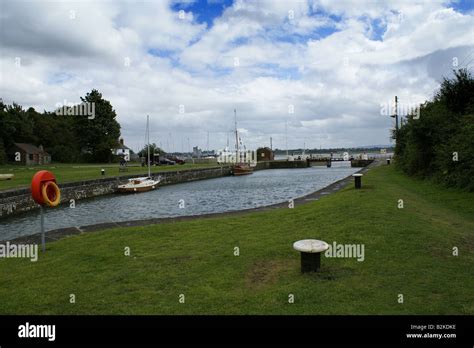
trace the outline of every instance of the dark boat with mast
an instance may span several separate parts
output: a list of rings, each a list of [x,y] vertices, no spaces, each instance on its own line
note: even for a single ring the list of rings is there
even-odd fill
[[[237,126],[236,110],[234,109],[235,126],[236,146],[236,161],[234,165],[232,167],[232,174],[235,176],[248,175],[253,173],[253,169],[250,165],[250,164],[243,161],[241,159],[239,148],[239,140]]]

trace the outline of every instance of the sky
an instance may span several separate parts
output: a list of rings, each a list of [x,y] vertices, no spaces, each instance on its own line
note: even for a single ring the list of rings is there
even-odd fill
[[[192,146],[215,149],[233,146],[234,109],[237,110],[238,130],[247,149],[269,146],[271,136],[274,148],[323,148],[389,144],[393,120],[387,113],[396,94],[404,111],[433,97],[443,78],[452,76],[452,69],[463,67],[472,71],[474,64],[474,0],[455,1],[419,0],[378,1],[372,0],[280,0],[120,1],[46,1],[0,0],[0,96],[6,104],[15,102],[26,108],[53,111],[59,104],[80,102],[80,97],[96,88],[112,104],[117,114],[125,144],[136,150],[145,144],[146,115],[150,115],[150,139],[167,151],[189,151]]]

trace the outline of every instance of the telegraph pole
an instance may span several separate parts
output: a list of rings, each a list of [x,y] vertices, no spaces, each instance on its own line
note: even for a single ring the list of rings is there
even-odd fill
[[[395,142],[397,141],[398,129],[399,129],[398,118],[398,99],[396,95],[395,97],[395,101],[394,114],[390,116],[393,118],[395,118]]]
[[[398,132],[399,127],[398,123],[399,125],[398,118],[398,99],[396,95],[395,98],[395,113],[396,127],[396,131]]]

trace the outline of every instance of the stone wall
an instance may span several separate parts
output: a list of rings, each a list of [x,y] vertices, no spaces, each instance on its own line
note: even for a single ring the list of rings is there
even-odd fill
[[[355,160],[351,160],[351,167],[365,167],[372,163],[375,160],[371,159],[366,160],[360,159],[353,159]]]
[[[78,200],[100,196],[114,193],[118,185],[126,183],[129,178],[144,176],[142,175],[131,175],[109,178],[104,178],[71,183],[59,184],[61,191],[61,204],[69,204],[71,199]],[[209,168],[171,171],[152,173],[152,176],[161,176],[161,181],[160,186],[198,180],[207,179],[230,175],[230,167],[227,166]],[[39,205],[35,203],[31,197],[31,193],[29,188],[15,189],[0,191],[0,219],[4,217],[28,211],[34,209],[38,209]]]

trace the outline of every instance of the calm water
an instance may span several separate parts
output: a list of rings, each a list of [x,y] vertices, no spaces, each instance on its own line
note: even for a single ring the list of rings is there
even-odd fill
[[[187,215],[196,215],[246,209],[270,205],[303,196],[320,189],[355,172],[358,168],[351,168],[350,163],[333,163],[333,168],[317,167],[301,169],[279,169],[258,171],[248,176],[236,177],[232,176],[186,183],[162,187],[157,190],[143,193],[127,195],[110,195],[90,200],[76,201],[76,207],[73,209],[66,205],[53,209],[47,209],[45,215],[45,226],[46,230],[75,226],[82,226],[100,223],[166,217],[173,217]],[[21,236],[28,235],[40,232],[40,216],[38,211],[0,220],[0,240],[6,240]],[[184,200],[184,208],[180,208],[180,200]]]

